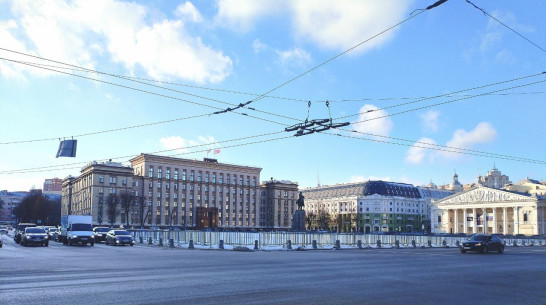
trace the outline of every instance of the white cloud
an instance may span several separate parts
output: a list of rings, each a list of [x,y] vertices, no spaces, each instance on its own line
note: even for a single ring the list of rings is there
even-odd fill
[[[345,50],[377,34],[403,19],[412,1],[386,1],[382,0],[370,1],[346,0],[342,1],[332,0],[325,1],[307,0],[298,1],[291,1],[293,12],[293,23],[298,37],[310,40],[322,47],[330,49]],[[393,36],[394,31],[389,31],[368,42],[354,51],[359,52],[382,45]]]
[[[218,143],[213,136],[198,136],[196,140],[189,139],[185,139],[179,136],[171,136],[169,137],[164,137],[159,140],[160,144],[162,148],[170,150],[179,149],[183,152],[186,152],[188,147],[199,145],[203,145],[203,146],[194,148],[197,150],[201,150],[213,147],[218,147]],[[211,144],[208,146],[202,144]]]
[[[452,138],[444,146],[465,149],[471,149],[477,145],[494,141],[497,133],[493,126],[486,122],[481,122],[472,131],[466,131],[462,129],[459,129],[454,132]],[[465,155],[458,153],[446,151],[450,148],[434,147],[436,149],[443,149],[441,150],[433,150],[424,148],[429,146],[425,144],[436,144],[435,140],[428,138],[422,138],[417,141],[423,143],[416,143],[407,151],[405,161],[412,164],[421,164],[427,161],[432,163],[438,159],[447,160],[454,160],[459,159]]]
[[[311,61],[311,57],[309,53],[299,48],[294,49],[285,51],[276,51],[280,62],[281,66],[288,67],[298,67],[302,68],[308,65]]]
[[[445,146],[467,149],[471,148],[476,145],[479,144],[491,142],[495,139],[497,132],[490,123],[485,122],[481,122],[472,130],[468,132],[462,129],[459,129],[454,132],[452,139],[447,142]],[[448,152],[440,152],[444,157],[451,158],[459,158],[460,154]]]
[[[188,145],[186,145],[186,140],[178,136],[173,136],[169,137],[161,138],[160,141],[162,148],[167,149],[175,149],[184,148]]]
[[[237,31],[244,32],[248,31],[253,28],[254,23],[261,17],[280,11],[283,6],[283,1],[273,0],[263,0],[259,1],[251,0],[220,0],[218,3],[218,13],[215,18],[215,22],[220,25]]]
[[[426,144],[435,144],[437,143],[432,139],[428,138],[422,138],[417,141],[420,142],[415,144],[407,151],[405,161],[408,163],[415,164],[419,164],[423,163],[423,162],[427,156],[430,157],[431,155],[431,150],[423,148],[424,147],[431,147],[427,145]],[[426,143],[425,145],[421,143]]]
[[[264,51],[268,49],[268,45],[262,42],[258,39],[255,39],[253,42],[252,46],[254,51],[254,53],[259,53]]]
[[[142,69],[151,77],[158,79],[180,78],[200,83],[215,83],[221,81],[231,74],[232,60],[221,52],[205,45],[199,37],[195,37],[188,33],[182,21],[165,19],[152,22],[147,21],[148,9],[142,5],[112,0],[92,1],[12,1],[12,11],[18,26],[3,27],[3,36],[7,36],[5,32],[21,41],[27,41],[25,52],[89,68],[94,68],[98,60],[107,54],[113,61],[123,65],[132,72],[136,69]],[[176,13],[193,22],[200,20],[200,14],[191,3],[187,2],[177,8]]]
[[[429,110],[429,111],[421,115],[420,116],[422,120],[422,123],[426,131],[430,132],[434,132],[438,131],[439,127],[439,118],[440,112],[435,110]]]
[[[313,42],[323,48],[341,50],[347,49],[367,39],[393,25],[404,18],[412,1],[394,1],[376,0],[372,1],[346,0],[342,1],[334,0],[275,0],[260,1],[246,0],[219,0],[218,4],[219,8],[216,22],[221,25],[239,31],[248,31],[253,28],[255,23],[262,18],[275,15],[288,16],[291,21],[293,33],[295,37]],[[384,33],[360,47],[354,52],[359,52],[382,45],[392,37],[395,30]]]
[[[199,23],[203,21],[203,17],[200,13],[191,2],[187,1],[185,3],[181,4],[177,7],[175,11],[175,15],[186,21],[189,21]]]
[[[353,123],[353,129],[359,132],[366,133],[374,134],[382,136],[388,136],[390,132],[393,127],[393,121],[388,117],[382,117],[388,115],[387,111],[381,110],[375,105],[366,104],[361,108],[359,112],[360,114],[358,120],[355,122],[366,121],[361,123]]]

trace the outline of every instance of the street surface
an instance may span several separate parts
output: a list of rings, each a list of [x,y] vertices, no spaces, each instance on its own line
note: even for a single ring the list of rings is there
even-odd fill
[[[0,249],[0,304],[199,304],[477,304],[546,304],[546,247],[509,247],[504,254],[493,253],[484,255],[474,253],[462,254],[455,248],[408,249],[278,251],[237,252],[226,250],[192,250],[142,245],[117,247],[104,245],[68,247],[56,242],[50,242],[49,247],[25,247],[15,244],[10,236],[2,235],[4,247]]]

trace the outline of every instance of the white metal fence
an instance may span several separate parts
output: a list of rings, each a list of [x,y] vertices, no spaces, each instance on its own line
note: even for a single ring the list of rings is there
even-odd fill
[[[225,245],[236,246],[254,246],[257,240],[259,248],[270,246],[286,246],[289,240],[293,246],[301,246],[310,247],[315,240],[317,247],[333,247],[338,240],[341,246],[357,247],[359,240],[362,247],[375,247],[379,246],[392,247],[398,245],[402,247],[422,247],[457,246],[469,237],[424,236],[402,235],[347,234],[331,233],[293,232],[218,232],[185,230],[181,231],[161,231],[135,230],[131,231],[137,242],[158,244],[160,241],[166,245],[171,238],[175,244],[189,244],[191,239],[195,245],[211,246],[219,246],[221,239]],[[538,239],[534,238],[502,238],[506,246],[546,246],[546,237]]]

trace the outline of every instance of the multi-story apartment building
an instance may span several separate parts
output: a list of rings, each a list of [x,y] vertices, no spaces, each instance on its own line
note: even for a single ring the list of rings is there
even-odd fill
[[[63,179],[62,204],[62,214],[92,215],[95,225],[104,224],[138,226],[182,226],[190,228],[220,227],[227,228],[258,228],[259,204],[259,183],[261,168],[219,163],[215,159],[193,160],[144,154],[130,160],[132,166],[123,166],[119,163],[108,162],[104,163],[94,162],[82,168],[80,176]]]
[[[173,225],[200,228],[207,227],[242,228],[253,228],[258,226],[258,218],[259,208],[258,193],[261,168],[220,163],[215,159],[206,158],[202,161],[143,154],[137,157],[130,160],[136,176],[141,178],[143,183],[143,194],[147,205],[151,210],[152,216],[148,221],[148,225]]]
[[[2,207],[0,210],[0,224],[4,225],[15,225],[17,220],[13,212],[13,210],[17,207],[24,197],[28,195],[28,192],[9,192],[6,190],[2,190],[0,193],[0,199],[3,203]]]
[[[510,184],[512,183],[507,175],[502,175],[500,171],[494,166],[492,170],[488,172],[486,176],[478,176],[477,179],[477,185],[479,186],[483,186],[491,188],[500,189],[504,187],[505,185]]]
[[[128,166],[124,166],[120,163],[112,162],[92,162],[82,168],[80,176],[76,177],[69,176],[63,180],[62,196],[61,201],[61,214],[80,215],[92,215],[94,223],[97,225],[109,224],[118,225],[127,223],[127,217],[135,220],[136,209],[125,209],[120,202],[125,194],[137,197],[141,194],[139,189],[140,183],[138,178],[134,177],[132,167]],[[135,203],[131,203],[131,207],[135,207]]]
[[[260,213],[258,226],[261,228],[274,229],[290,229],[292,224],[292,218],[297,208],[296,202],[298,198],[298,184],[287,180],[274,180],[272,177],[271,180],[262,182],[260,189]]]
[[[62,182],[63,180],[59,178],[53,178],[51,179],[45,179],[43,186],[43,193],[46,194],[52,194],[61,195],[62,191]]]
[[[409,184],[380,181],[368,181],[366,182],[327,186],[302,190],[305,197],[305,212],[317,215],[325,212],[329,214],[336,229],[343,232],[354,231],[369,233],[373,231],[396,232],[409,232],[422,230],[423,219],[427,217],[426,210],[426,202],[417,188]]]

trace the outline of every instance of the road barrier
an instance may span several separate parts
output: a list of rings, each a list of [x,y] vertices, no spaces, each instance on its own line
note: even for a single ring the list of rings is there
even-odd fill
[[[222,232],[183,230],[179,231],[157,230],[130,230],[136,239],[148,240],[148,244],[157,244],[162,245],[165,240],[171,240],[178,245],[198,245],[216,248],[220,245],[257,247],[260,249],[273,246],[286,247],[288,244],[312,248],[361,248],[380,247],[384,248],[405,247],[409,248],[422,247],[457,247],[469,237],[434,236],[418,235],[388,235],[366,234],[336,233],[296,232],[234,232],[226,231]],[[501,238],[506,245],[514,246],[539,245],[546,245],[546,237],[538,239],[534,238]]]

